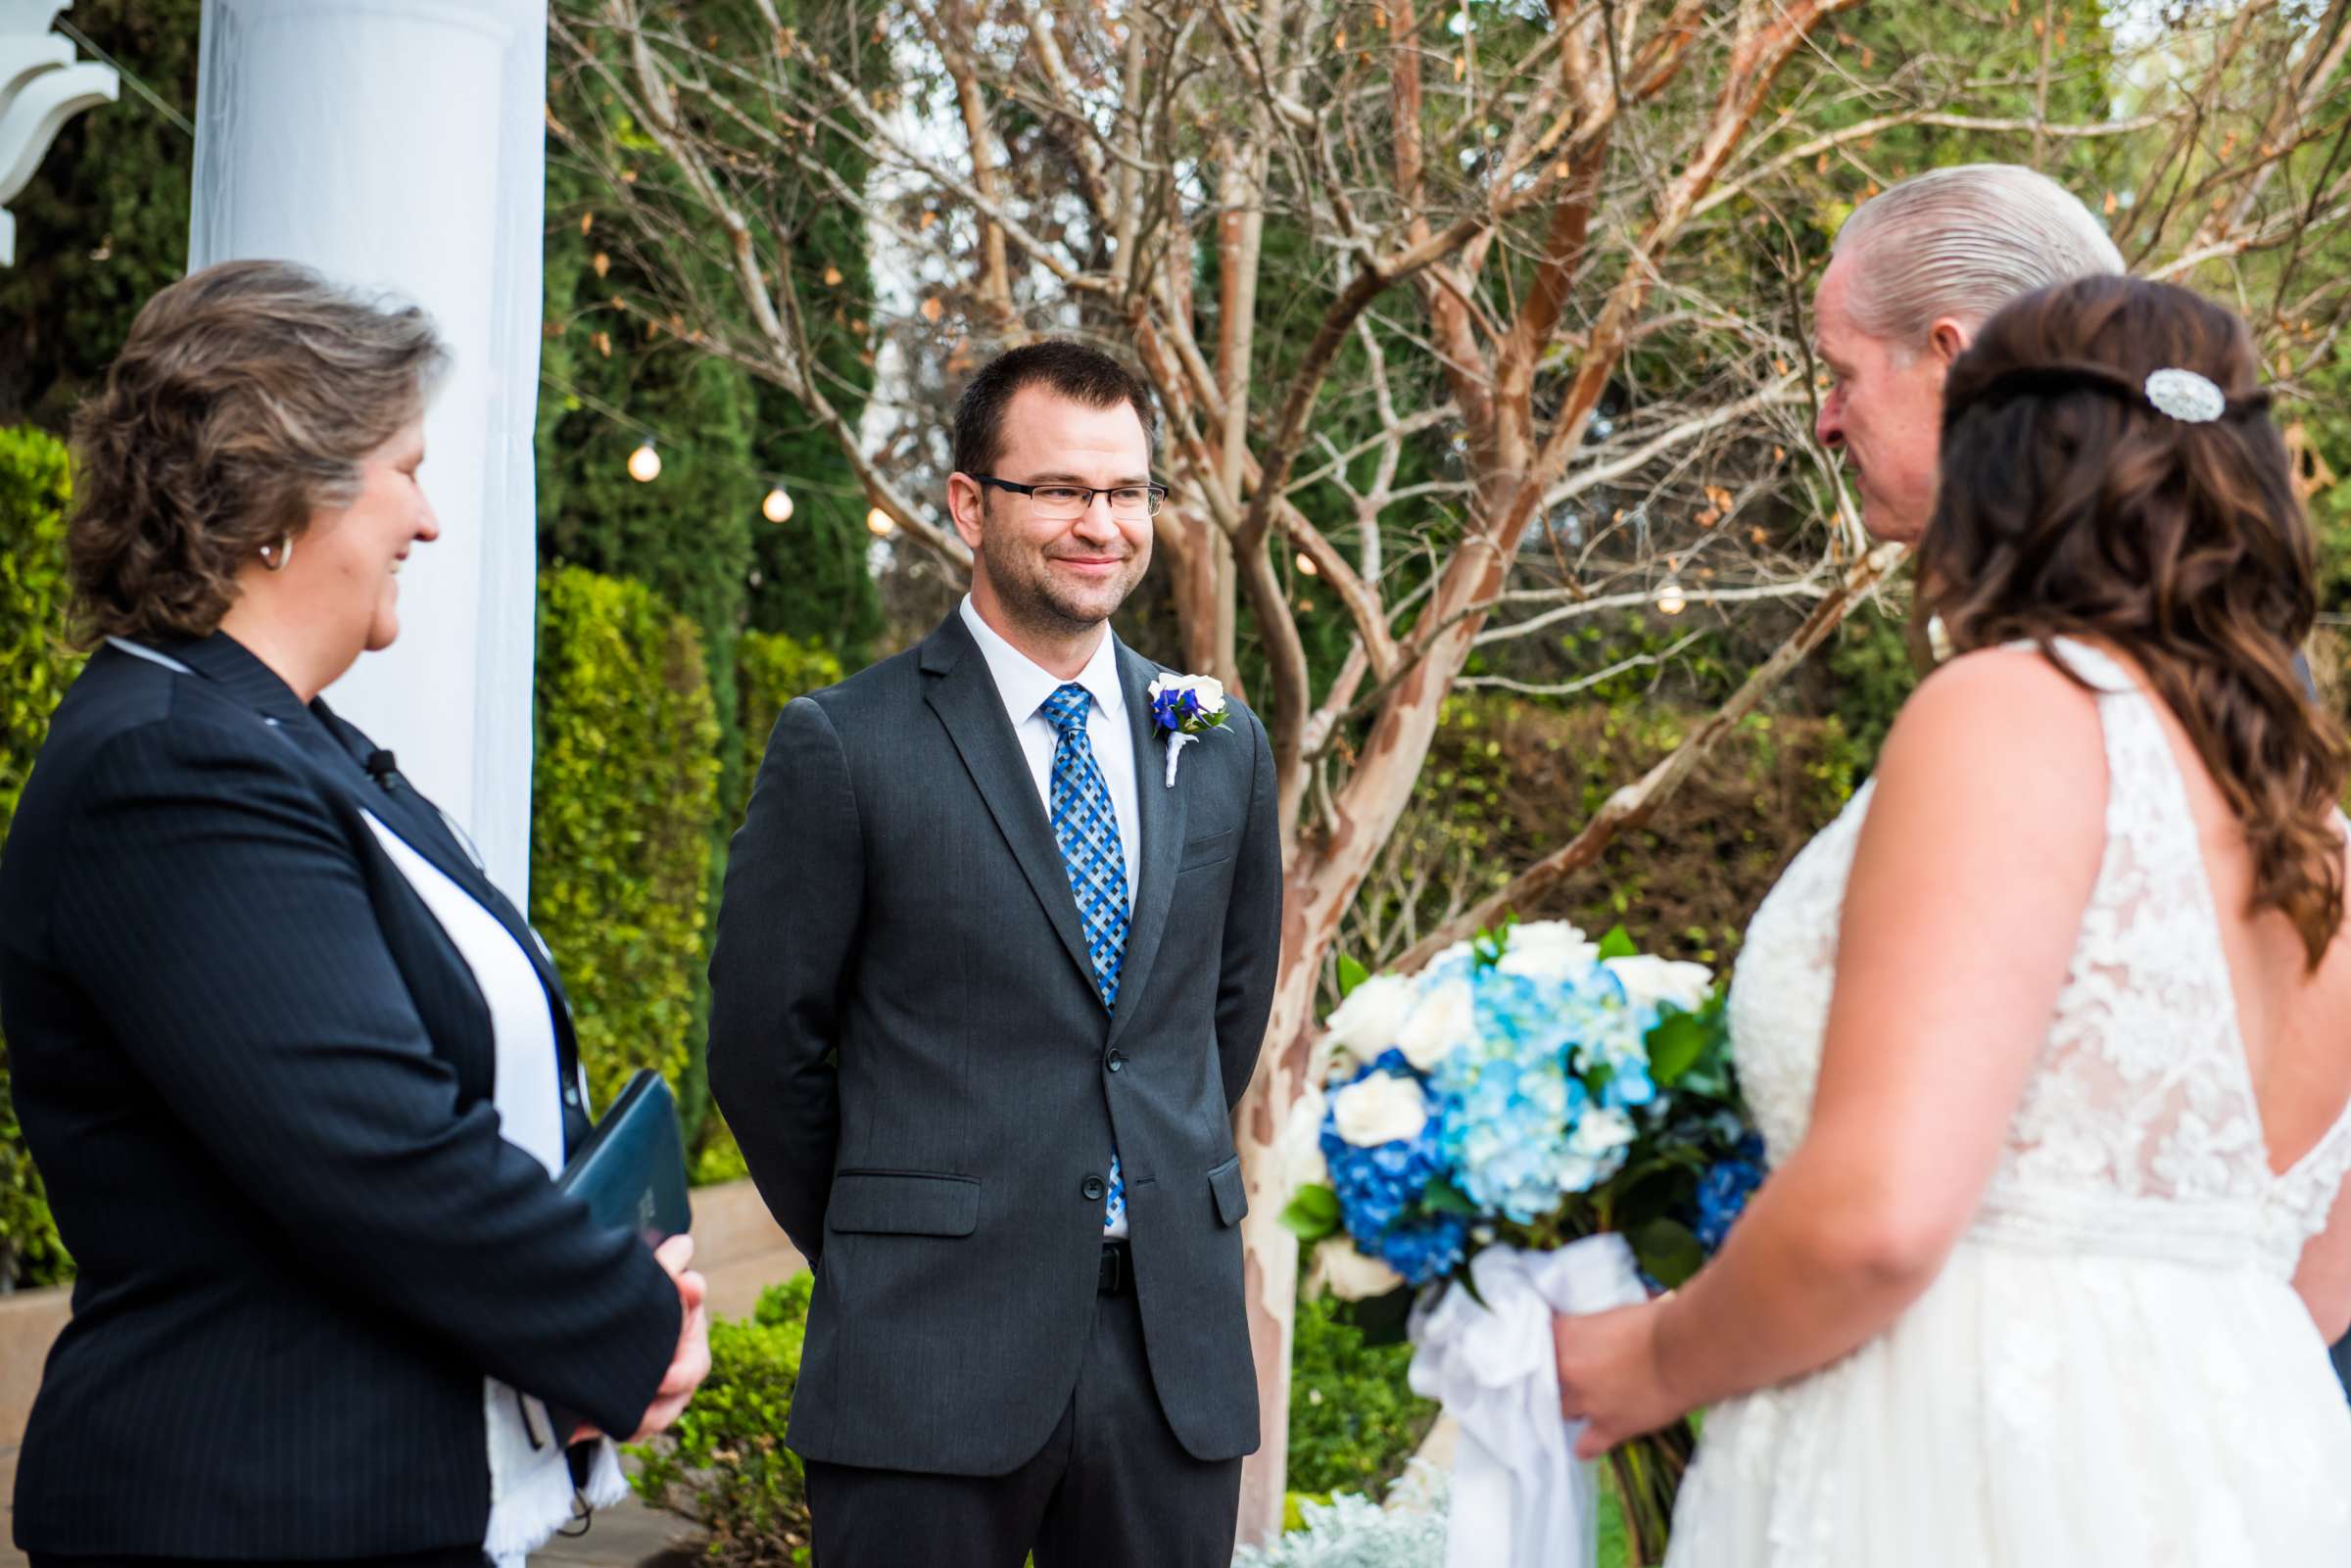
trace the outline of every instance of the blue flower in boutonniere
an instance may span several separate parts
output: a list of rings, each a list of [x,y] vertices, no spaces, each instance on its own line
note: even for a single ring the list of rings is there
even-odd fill
[[[1203,676],[1161,675],[1149,686],[1149,696],[1154,723],[1167,736],[1168,747],[1165,785],[1173,787],[1182,748],[1213,729],[1223,727],[1227,721],[1223,689],[1216,678]]]

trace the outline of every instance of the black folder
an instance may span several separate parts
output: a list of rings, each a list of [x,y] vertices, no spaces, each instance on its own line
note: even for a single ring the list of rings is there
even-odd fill
[[[692,1216],[683,1148],[674,1101],[668,1086],[657,1072],[643,1069],[634,1075],[557,1177],[557,1186],[583,1199],[600,1224],[637,1234],[651,1247],[690,1229]]]
[[[636,1072],[556,1178],[558,1187],[583,1199],[597,1221],[610,1228],[630,1231],[651,1248],[691,1227],[691,1209],[681,1134],[672,1094],[660,1075],[649,1069]],[[548,1413],[555,1442],[561,1443],[582,1424],[578,1414],[550,1404]],[[583,1450],[574,1452],[574,1484],[584,1484]]]

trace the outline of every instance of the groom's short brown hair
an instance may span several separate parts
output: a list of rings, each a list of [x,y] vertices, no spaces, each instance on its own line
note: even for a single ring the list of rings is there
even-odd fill
[[[1069,339],[1047,339],[1008,351],[986,363],[963,390],[954,418],[953,452],[955,471],[975,475],[988,473],[1002,452],[1002,415],[1016,394],[1028,385],[1042,385],[1062,397],[1094,408],[1109,408],[1123,402],[1132,406],[1143,428],[1149,451],[1156,462],[1157,433],[1149,392],[1139,377],[1106,353]]]

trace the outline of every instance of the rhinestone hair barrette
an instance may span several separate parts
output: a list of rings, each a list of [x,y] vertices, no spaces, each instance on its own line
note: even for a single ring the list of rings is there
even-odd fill
[[[2212,422],[2222,417],[2228,408],[2228,399],[2218,385],[2201,373],[2182,368],[2161,368],[2146,377],[2143,390],[2147,402],[2159,411],[2182,422],[2197,424]]]

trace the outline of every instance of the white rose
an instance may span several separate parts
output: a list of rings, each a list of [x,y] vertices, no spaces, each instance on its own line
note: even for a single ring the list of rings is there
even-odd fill
[[[1319,1136],[1327,1101],[1321,1086],[1310,1085],[1295,1103],[1276,1142],[1275,1158],[1281,1192],[1293,1192],[1309,1184],[1328,1186],[1330,1182],[1327,1163],[1319,1148]]]
[[[1672,961],[1648,954],[1610,959],[1606,966],[1621,982],[1630,1003],[1637,1008],[1667,1002],[1685,1011],[1694,1013],[1703,1007],[1712,987],[1712,972],[1704,965],[1687,961]]]
[[[1384,1295],[1406,1284],[1402,1276],[1382,1260],[1362,1255],[1345,1236],[1332,1236],[1319,1243],[1315,1251],[1306,1292],[1310,1296],[1325,1292],[1343,1301],[1355,1301]]]
[[[1586,973],[1597,960],[1599,949],[1575,927],[1567,922],[1546,921],[1515,927],[1511,930],[1503,956],[1496,967],[1499,973],[1532,978],[1566,978]]]
[[[1474,1039],[1474,1005],[1471,984],[1465,977],[1442,980],[1426,988],[1396,1033],[1395,1044],[1415,1069],[1429,1071],[1463,1045]]]
[[[1331,1093],[1330,1104],[1334,1128],[1342,1139],[1355,1147],[1368,1147],[1418,1136],[1428,1117],[1425,1097],[1417,1081],[1386,1073],[1374,1073]]]
[[[1190,691],[1195,695],[1201,713],[1206,716],[1223,712],[1225,701],[1223,687],[1217,678],[1206,676],[1163,675],[1153,681],[1147,691],[1154,700],[1166,691]]]
[[[1400,976],[1380,974],[1361,981],[1329,1016],[1327,1039],[1367,1066],[1397,1043],[1398,1033],[1413,1005],[1415,989],[1413,981]]]

